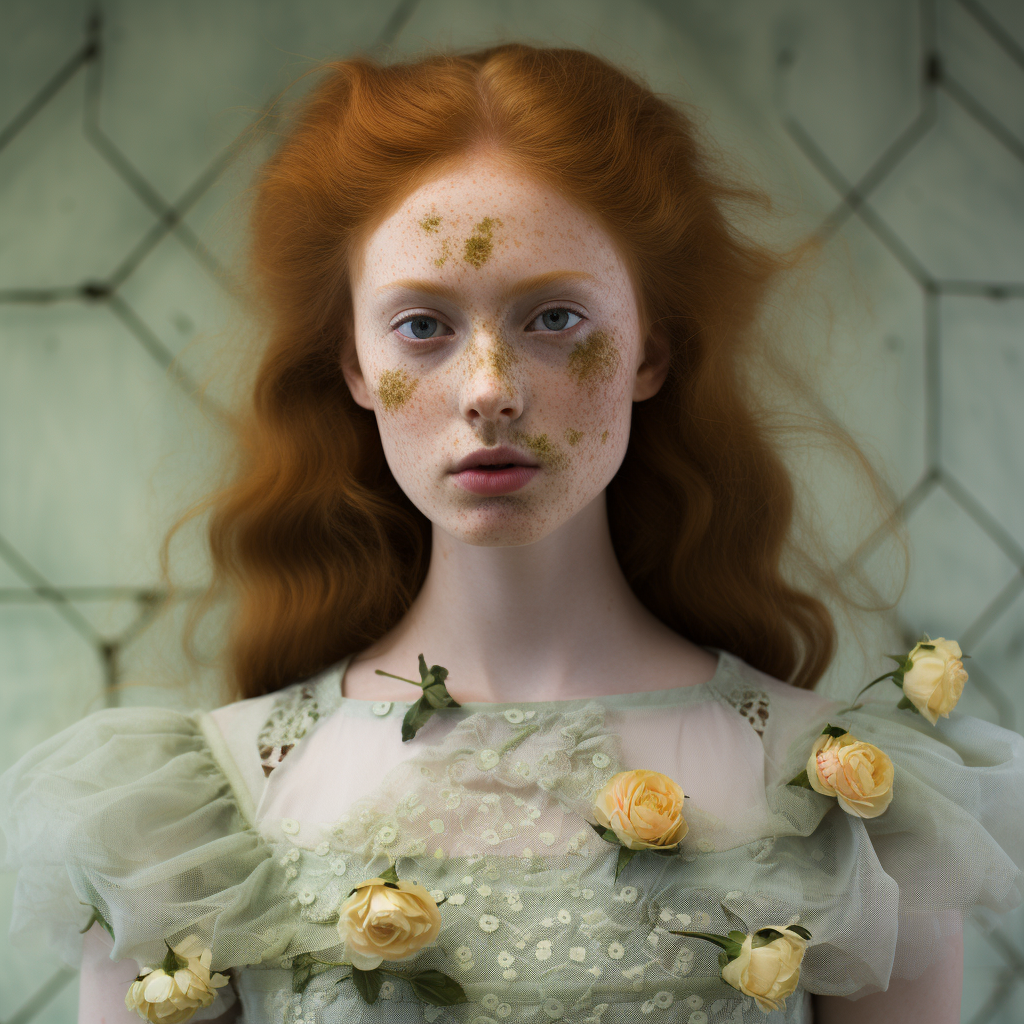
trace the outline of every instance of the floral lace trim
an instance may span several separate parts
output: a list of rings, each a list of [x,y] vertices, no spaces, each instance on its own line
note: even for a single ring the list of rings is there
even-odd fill
[[[258,750],[264,774],[267,778],[320,717],[320,712],[313,686],[308,683],[287,688],[275,703],[269,717],[262,727],[257,738]]]
[[[770,710],[770,700],[768,694],[759,690],[746,689],[734,691],[723,696],[727,703],[738,711],[740,715],[748,721],[756,733],[763,738],[769,720]]]

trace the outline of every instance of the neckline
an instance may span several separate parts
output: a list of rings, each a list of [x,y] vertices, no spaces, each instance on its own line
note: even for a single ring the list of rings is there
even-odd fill
[[[485,702],[481,701],[463,702],[457,710],[464,709],[473,713],[488,712],[501,713],[506,710],[520,707],[538,710],[553,710],[579,708],[594,702],[607,706],[628,708],[639,707],[648,708],[683,704],[704,696],[722,682],[723,677],[734,668],[735,656],[722,649],[704,646],[705,651],[717,655],[716,668],[706,681],[658,690],[640,691],[622,694],[602,695],[546,701]],[[328,672],[327,679],[331,693],[339,708],[346,707],[368,711],[377,706],[411,707],[415,701],[382,701],[344,696],[342,692],[345,674],[355,653],[347,656]]]

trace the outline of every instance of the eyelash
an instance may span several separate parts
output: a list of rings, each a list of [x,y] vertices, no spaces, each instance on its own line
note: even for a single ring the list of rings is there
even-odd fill
[[[530,323],[534,322],[546,313],[552,311],[567,311],[580,318],[580,323],[586,322],[587,318],[577,309],[565,304],[559,304],[542,309],[531,319]],[[404,324],[419,319],[432,319],[451,329],[450,325],[438,317],[421,314],[410,314],[393,324],[390,329],[395,332]],[[418,342],[423,345],[438,341],[444,337],[448,337],[452,335],[442,335],[434,338],[424,339],[414,339],[400,334],[404,341],[414,343]],[[529,333],[540,333],[563,334],[568,333],[581,324],[577,323],[560,331],[538,332],[532,331]]]

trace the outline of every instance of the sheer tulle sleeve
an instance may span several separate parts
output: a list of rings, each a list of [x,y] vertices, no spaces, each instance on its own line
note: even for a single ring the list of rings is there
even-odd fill
[[[210,717],[155,708],[109,709],[91,715],[30,751],[0,779],[5,800],[0,821],[7,838],[7,867],[18,871],[11,933],[42,928],[65,961],[77,966],[82,956],[82,930],[95,908],[113,928],[113,959],[132,958],[142,964],[160,962],[166,947],[196,933],[213,951],[214,969],[253,964],[284,954],[331,947],[338,942],[334,929],[296,917],[287,887],[289,865],[250,824],[251,801],[213,750],[224,745]]]
[[[876,697],[856,710],[818,698],[805,702],[808,713],[785,716],[794,724],[788,736],[780,729],[774,763],[770,763],[769,801],[802,832],[806,832],[804,818],[824,809],[815,856],[833,865],[837,887],[834,909],[820,921],[808,954],[803,983],[812,991],[853,996],[885,987],[889,977],[917,978],[962,925],[963,917],[978,905],[1000,913],[1020,904],[1024,886],[1024,740],[1019,734],[956,712],[934,726],[912,711],[896,709],[899,693],[891,698]],[[860,818],[846,813],[833,798],[786,785],[806,764],[812,744],[827,724],[838,726],[885,752],[894,764],[893,800],[877,818]],[[844,968],[857,987],[845,992],[835,979]],[[806,695],[794,691],[778,698],[799,704]]]

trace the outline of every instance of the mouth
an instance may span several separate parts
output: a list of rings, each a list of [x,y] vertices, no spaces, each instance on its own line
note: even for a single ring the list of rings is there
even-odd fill
[[[466,456],[451,469],[451,473],[458,474],[468,471],[479,471],[485,473],[506,471],[510,469],[523,468],[537,469],[539,466],[536,460],[527,456],[511,446],[504,445],[496,448],[478,450]]]

